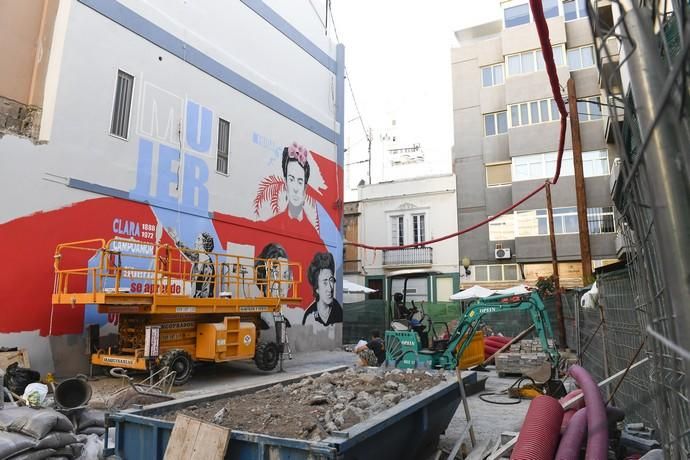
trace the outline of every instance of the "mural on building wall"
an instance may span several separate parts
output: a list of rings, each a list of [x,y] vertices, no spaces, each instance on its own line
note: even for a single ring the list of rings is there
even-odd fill
[[[176,243],[177,246],[188,260],[192,262],[192,268],[191,272],[193,292],[192,290],[192,297],[199,298],[208,298],[214,296],[215,278],[215,269],[213,261],[209,253],[213,251],[215,246],[213,237],[208,232],[203,232],[198,235],[195,241],[194,250],[190,250],[185,246],[183,242],[178,240],[173,229],[168,229],[168,233]]]
[[[308,268],[307,275],[309,283],[312,287],[314,299],[305,312],[302,321],[303,326],[308,322],[315,322],[327,326],[337,323],[341,323],[343,315],[342,308],[335,296],[335,288],[336,284],[335,273],[335,263],[332,254],[326,252],[322,253],[316,253]]]
[[[258,282],[253,288],[257,296],[292,288],[286,284],[274,283],[270,286],[260,280],[284,270],[281,277],[303,281],[298,293],[302,300],[299,307],[291,308],[293,321],[297,325],[312,304],[322,319],[313,322],[316,328],[342,322],[342,311],[332,286],[322,294],[308,285],[307,269],[317,253],[330,258],[328,279],[333,279],[342,263],[341,215],[339,186],[342,182],[342,168],[334,162],[290,139],[271,141],[273,146],[282,145],[281,161],[260,161],[261,148],[257,148],[256,132],[248,139],[237,139],[229,157],[229,177],[222,177],[222,187],[211,189],[210,172],[215,169],[214,128],[218,121],[218,113],[200,103],[174,95],[144,81],[140,87],[139,113],[132,112],[134,132],[128,142],[137,148],[136,168],[132,173],[132,189],[121,193],[127,196],[94,198],[74,203],[60,209],[48,210],[0,224],[0,251],[15,260],[27,257],[26,248],[31,248],[31,270],[11,272],[0,279],[0,288],[10,295],[5,303],[23,314],[5,315],[0,324],[1,333],[39,330],[41,335],[81,334],[86,324],[100,324],[102,335],[115,334],[118,318],[98,313],[96,305],[51,307],[50,297],[53,289],[53,254],[58,243],[96,238],[123,238],[115,242],[124,256],[115,263],[125,269],[122,284],[132,292],[151,292],[154,284],[151,278],[153,248],[156,243],[177,247],[186,257],[192,282],[172,287],[193,297],[207,297],[219,289],[214,284],[215,269],[207,252],[224,252],[249,257],[287,260],[301,263],[301,273],[290,273],[287,264],[257,264],[254,268]],[[229,204],[222,208],[238,210],[231,215],[210,209],[210,201],[219,197]],[[31,286],[32,295],[26,295],[15,286]],[[89,289],[93,280],[84,278],[84,289]],[[96,264],[95,259],[83,263]]]

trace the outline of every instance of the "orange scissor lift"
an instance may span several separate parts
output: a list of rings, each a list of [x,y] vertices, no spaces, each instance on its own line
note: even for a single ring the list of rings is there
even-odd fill
[[[92,344],[91,364],[99,366],[143,370],[165,367],[176,372],[174,383],[180,386],[190,379],[195,362],[222,362],[253,359],[259,369],[268,371],[276,367],[283,349],[285,323],[281,313],[281,305],[300,305],[301,265],[281,259],[260,259],[120,238],[108,240],[94,239],[57,245],[54,261],[55,279],[52,305],[67,305],[96,304],[99,313],[106,313],[117,322],[117,337],[109,347]],[[260,340],[261,331],[270,328],[261,317],[262,313],[272,313],[276,326],[276,340]]]

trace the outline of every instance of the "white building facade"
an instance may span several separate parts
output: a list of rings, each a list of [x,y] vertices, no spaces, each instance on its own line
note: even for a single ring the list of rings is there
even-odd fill
[[[404,277],[408,277],[407,292],[408,300],[432,302],[447,302],[450,296],[458,286],[458,255],[457,237],[428,245],[420,243],[457,232],[455,184],[455,177],[451,175],[438,175],[376,184],[360,187],[358,230],[358,240],[372,246],[391,247],[382,251],[359,249],[359,259],[361,266],[359,273],[346,272],[346,279],[379,290],[379,294],[372,296],[381,300],[389,300],[393,291],[398,292],[403,289]],[[396,249],[395,247],[418,244],[422,246]]]
[[[136,243],[193,244],[203,234],[216,250],[255,258],[271,243],[282,245],[289,260],[301,263],[301,305],[283,309],[294,328],[290,331],[293,350],[333,349],[340,344],[341,325],[302,325],[304,312],[315,297],[305,272],[316,253],[331,254],[337,279],[342,271],[342,254],[344,47],[331,42],[309,2],[239,1],[230,2],[46,0],[42,15],[39,1],[35,13],[46,44],[36,53],[34,71],[45,72],[39,86],[32,84],[31,94],[42,93],[42,100],[27,99],[26,106],[38,113],[32,133],[0,132],[0,188],[5,199],[0,210],[0,251],[12,260],[12,269],[0,280],[0,288],[8,294],[0,308],[0,345],[28,347],[33,368],[65,374],[83,370],[88,363],[83,331],[88,325],[99,324],[103,335],[116,332],[117,318],[99,314],[94,305],[51,306],[54,250],[59,243],[97,238],[124,238]],[[296,158],[304,171],[299,216],[288,215],[289,190],[286,155]],[[0,97],[17,100],[4,83],[14,79],[9,70],[17,62],[4,47],[0,63],[9,72],[0,81]],[[24,20],[30,2],[7,2],[0,7],[0,14]]]

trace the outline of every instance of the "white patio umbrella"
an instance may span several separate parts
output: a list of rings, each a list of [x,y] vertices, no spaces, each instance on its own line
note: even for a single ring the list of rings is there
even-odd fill
[[[349,293],[353,294],[358,293],[368,294],[373,293],[378,291],[349,281],[345,279],[343,281],[343,293]]]
[[[522,284],[508,288],[496,291],[496,295],[520,295],[525,294],[530,292],[529,287],[523,284]]]
[[[475,285],[470,288],[461,291],[450,296],[450,300],[469,300],[477,298],[482,298],[487,297],[495,293],[495,291],[478,285]]]

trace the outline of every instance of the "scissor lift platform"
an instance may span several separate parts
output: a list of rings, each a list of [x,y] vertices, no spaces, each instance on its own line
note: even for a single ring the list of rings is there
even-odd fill
[[[149,243],[116,238],[106,242],[103,238],[62,244],[57,247],[55,255],[55,287],[51,302],[56,305],[95,304],[102,313],[162,314],[187,313],[216,313],[231,314],[256,313],[280,311],[281,305],[299,305],[303,299],[298,295],[301,278],[301,265],[278,259],[262,259],[176,247],[164,244]],[[203,297],[193,292],[194,284],[206,283],[211,287]],[[129,247],[137,250],[129,252],[121,250]],[[132,292],[138,289],[149,292]]]
[[[52,301],[54,305],[96,305],[100,313],[118,314],[118,345],[108,348],[92,347],[91,363],[98,366],[113,366],[139,370],[167,367],[176,372],[175,384],[183,384],[190,378],[194,361],[219,362],[253,359],[261,370],[274,370],[283,349],[284,341],[276,326],[276,342],[259,341],[261,330],[266,328],[260,313],[272,313],[277,323],[282,321],[281,305],[299,305],[302,300],[299,294],[302,270],[300,264],[281,259],[263,259],[206,251],[202,248],[190,249],[180,244],[172,245],[115,238],[109,241],[98,239],[61,244],[56,249],[54,265],[55,279]],[[159,330],[155,355],[150,352],[149,329]]]

